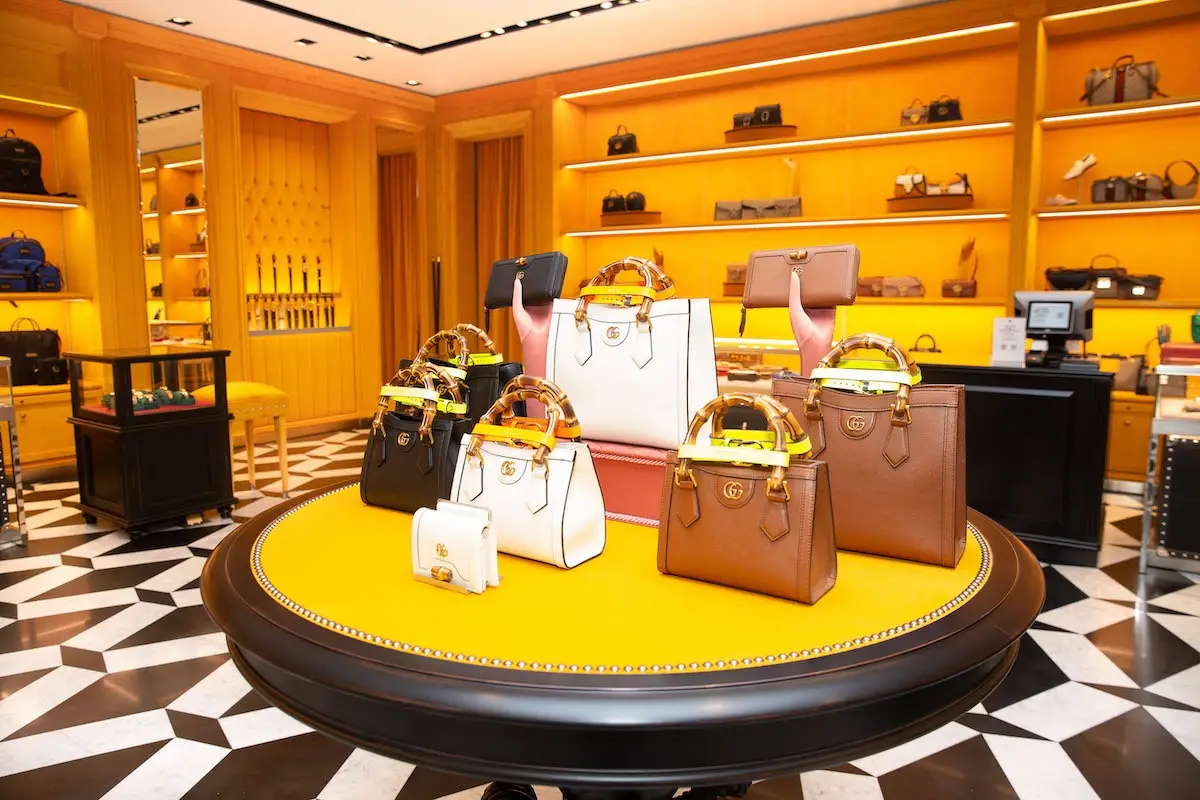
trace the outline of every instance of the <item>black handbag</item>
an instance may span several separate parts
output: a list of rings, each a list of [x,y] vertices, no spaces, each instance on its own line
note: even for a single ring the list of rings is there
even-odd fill
[[[67,364],[65,359],[59,358],[38,358],[34,366],[36,384],[42,386],[62,385],[68,382]]]
[[[626,202],[626,198],[614,189],[609,192],[602,200],[602,213],[607,213],[622,212],[627,210]]]
[[[639,152],[637,142],[636,134],[630,133],[624,125],[619,125],[615,134],[609,137],[607,145],[607,156],[619,156],[635,154]]]
[[[363,458],[360,480],[360,497],[365,504],[411,513],[422,507],[434,508],[439,499],[448,499],[462,438],[470,433],[474,422],[438,412],[436,401],[424,399],[422,407],[412,410],[402,404],[396,412],[389,408],[396,395],[383,393]],[[399,374],[384,388],[385,392],[410,388],[435,389],[431,373],[409,370]]]
[[[426,341],[414,359],[401,361],[400,366],[401,370],[420,363],[427,362],[461,371],[462,397],[467,406],[466,417],[477,422],[503,393],[504,386],[512,379],[524,373],[523,366],[520,362],[504,361],[502,354],[497,353],[494,343],[485,331],[468,323],[460,323],[449,331],[439,332]],[[452,342],[461,342],[461,350],[455,363],[438,359],[434,356],[441,341]],[[470,352],[465,345],[466,335],[474,335],[487,352]],[[520,401],[513,406],[520,417],[525,415],[524,401]]]
[[[1052,289],[1057,290],[1076,291],[1089,289],[1091,285],[1092,273],[1091,269],[1086,269],[1059,267],[1052,267],[1045,270],[1045,278]]]
[[[753,115],[752,125],[782,125],[781,104],[768,105],[756,106]]]
[[[735,113],[733,116],[733,128],[742,128],[752,126],[754,119],[754,114],[750,113]]]
[[[42,157],[39,150],[33,142],[16,137],[14,129],[7,129],[0,138],[0,191],[29,194],[48,194],[42,178]]]
[[[0,356],[11,358],[11,372],[13,385],[37,385],[37,360],[46,358],[57,359],[61,357],[61,344],[58,332],[52,329],[41,329],[37,322],[29,318],[22,317],[14,321],[9,331],[0,332]],[[32,329],[25,329],[22,323],[29,323]]]
[[[624,199],[625,211],[644,211],[646,207],[646,198],[642,193],[635,191],[626,195]]]
[[[515,280],[521,280],[523,305],[530,306],[550,304],[561,295],[568,263],[567,256],[557,251],[553,251],[493,262],[484,298],[485,316],[485,327],[490,327],[490,313],[492,309],[511,307]]]
[[[963,119],[961,111],[960,102],[957,98],[952,98],[947,95],[943,96],[929,106],[928,123],[938,123],[954,121],[959,121]]]
[[[1118,283],[1118,298],[1125,300],[1158,300],[1164,278],[1156,275],[1129,275],[1121,277]]]
[[[1196,197],[1198,188],[1200,184],[1200,173],[1195,164],[1187,160],[1176,160],[1167,165],[1164,171],[1163,180],[1163,199],[1190,199]],[[1178,183],[1171,178],[1171,168],[1178,164],[1183,164],[1191,168],[1192,173],[1188,181],[1184,183]]]

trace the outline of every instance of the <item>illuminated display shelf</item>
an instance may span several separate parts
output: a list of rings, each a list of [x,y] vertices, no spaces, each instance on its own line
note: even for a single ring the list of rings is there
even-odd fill
[[[205,207],[194,207],[190,208],[186,208],[173,211],[170,212],[172,216],[202,214],[206,212]]]
[[[945,140],[1011,134],[1014,124],[1009,120],[994,121],[915,126],[885,131],[809,139],[794,139],[756,144],[733,145],[657,154],[645,154],[600,160],[563,163],[562,169],[596,172],[756,156],[769,153],[808,151],[877,146],[933,140]]]
[[[0,192],[0,205],[49,210],[68,210],[83,207],[83,201],[74,197],[69,198],[50,195],[28,194],[4,192]]]
[[[909,224],[927,224],[1002,221],[1009,219],[1009,211],[1002,210],[966,210],[954,212],[923,212],[907,214],[891,214],[850,218],[794,218],[775,221],[736,221],[677,226],[670,225],[624,228],[619,226],[563,232],[562,236],[583,238],[605,236],[649,235],[679,233],[724,233],[753,230],[837,227],[854,227]]]
[[[1049,131],[1081,127],[1134,122],[1144,120],[1172,118],[1200,114],[1200,97],[1193,96],[1180,98],[1169,98],[1140,102],[1099,105],[1048,112],[1041,117],[1042,125]]]
[[[1102,218],[1117,216],[1136,216],[1150,214],[1175,213],[1191,213],[1200,212],[1200,201],[1192,200],[1165,200],[1122,203],[1091,204],[1072,206],[1054,206],[1037,208],[1036,214],[1041,220],[1064,219],[1078,219],[1091,217]]]
[[[1189,300],[1168,299],[1150,300],[1127,300],[1107,298],[1101,298],[1094,301],[1094,307],[1102,309],[1193,309],[1200,310],[1200,298]]]
[[[42,302],[91,300],[93,296],[89,294],[72,292],[0,292],[0,301]]]

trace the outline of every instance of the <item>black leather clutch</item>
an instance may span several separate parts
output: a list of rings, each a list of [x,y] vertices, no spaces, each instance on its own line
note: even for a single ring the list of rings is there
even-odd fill
[[[754,116],[752,113],[735,113],[733,116],[733,128],[739,128],[748,127],[753,124]]]
[[[622,212],[627,210],[626,197],[615,190],[611,190],[602,200],[602,213]]]
[[[462,437],[469,434],[474,424],[472,420],[435,419],[432,426],[432,444],[420,438],[420,416],[412,417],[389,411],[383,416],[381,428],[373,428],[363,459],[360,484],[360,497],[365,504],[411,513],[422,507],[435,508],[438,499],[448,499]]]
[[[781,104],[767,105],[757,106],[754,111],[752,125],[782,125]]]
[[[568,262],[566,255],[557,251],[553,251],[494,262],[483,301],[486,310],[511,307],[514,280],[520,279],[522,283],[523,304],[528,305],[539,305],[548,304],[561,295]]]

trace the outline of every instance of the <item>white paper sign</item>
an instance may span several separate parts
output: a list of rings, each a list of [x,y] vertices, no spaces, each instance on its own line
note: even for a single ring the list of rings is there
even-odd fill
[[[1026,319],[1022,317],[1001,317],[993,319],[993,341],[991,362],[993,366],[1025,366]]]

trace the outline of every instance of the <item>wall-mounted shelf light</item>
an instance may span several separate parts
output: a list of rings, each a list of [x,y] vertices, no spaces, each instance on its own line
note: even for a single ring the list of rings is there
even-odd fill
[[[82,204],[77,198],[63,198],[52,196],[32,195],[16,193],[0,193],[0,205],[18,206],[36,208],[63,210],[68,209],[80,208]]]
[[[195,208],[188,208],[172,211],[170,215],[184,215],[201,214],[205,213],[206,209],[202,207],[197,207]]]
[[[1122,216],[1173,213],[1193,213],[1200,212],[1200,202],[1190,201],[1151,201],[1147,202],[1105,204],[1083,208],[1071,207],[1037,210],[1036,217],[1043,219]]]
[[[163,165],[163,169],[171,169],[180,168],[199,165],[203,165],[203,159],[197,158],[198,159],[193,159],[169,163]]]
[[[198,252],[196,253],[184,253],[175,255],[174,258],[179,259],[200,259],[207,258],[207,252]]]
[[[585,238],[607,236],[651,235],[679,233],[732,233],[750,230],[761,230],[838,227],[859,227],[891,225],[993,221],[1008,219],[1009,215],[1006,211],[981,211],[952,213],[928,212],[904,215],[898,214],[853,218],[816,218],[774,222],[749,223],[739,222],[678,226],[657,226],[637,228],[614,228],[572,231],[562,234],[567,237]]]
[[[1155,5],[1167,0],[1132,0],[1132,1],[1062,13],[1046,16],[1043,21],[1051,23],[1065,20],[1130,9],[1144,6]]]

